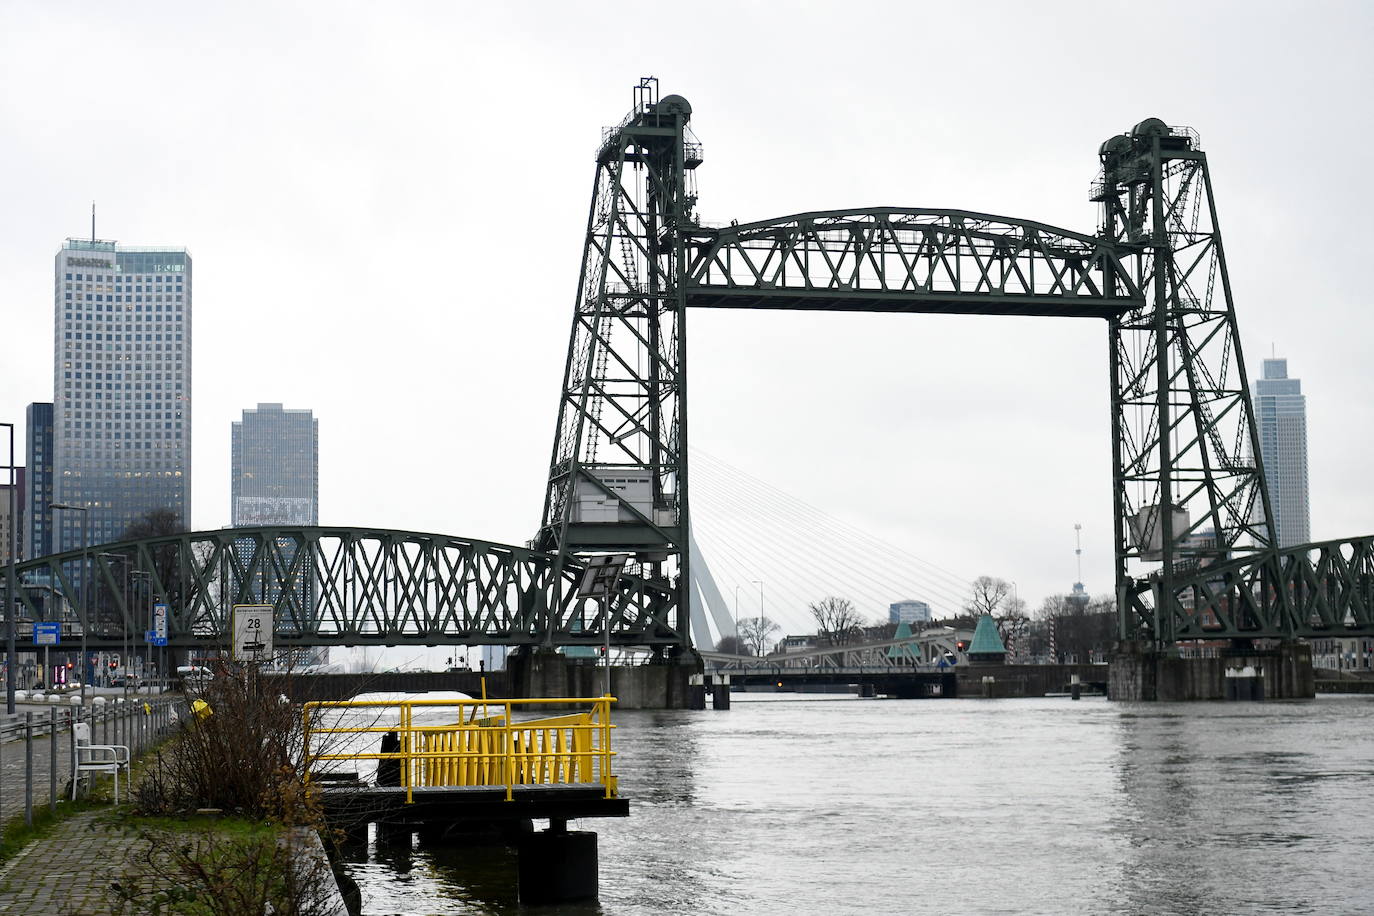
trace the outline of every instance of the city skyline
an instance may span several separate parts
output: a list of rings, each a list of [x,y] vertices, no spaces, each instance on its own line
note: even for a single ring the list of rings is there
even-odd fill
[[[1343,149],[1363,148],[1370,128],[1339,113],[1357,108],[1371,68],[1354,37],[1368,33],[1367,13],[1327,11],[1296,24],[1264,8],[1243,19],[1204,9],[1197,32],[1177,41],[1161,21],[1140,25],[1120,11],[1094,11],[1095,30],[1128,23],[1159,48],[1178,79],[1166,86],[1098,77],[1058,52],[1091,38],[1081,21],[1048,36],[1033,65],[1042,80],[1081,87],[1080,114],[1054,120],[1033,106],[989,116],[952,97],[912,104],[896,61],[907,53],[899,34],[957,23],[951,12],[890,11],[872,73],[832,75],[818,94],[784,91],[776,75],[795,52],[818,54],[855,27],[824,13],[776,25],[776,43],[763,49],[732,35],[716,39],[731,67],[706,67],[698,47],[723,19],[718,11],[666,36],[653,56],[589,65],[567,40],[605,41],[573,10],[402,13],[388,22],[341,12],[330,42],[285,37],[313,34],[305,11],[283,10],[281,31],[264,36],[243,11],[90,10],[75,33],[60,11],[18,6],[5,11],[5,85],[3,128],[16,173],[26,175],[0,238],[8,358],[0,369],[0,415],[21,422],[26,405],[49,397],[48,261],[54,240],[80,231],[92,198],[100,200],[101,235],[131,241],[173,239],[195,250],[199,272],[191,528],[227,524],[229,423],[244,403],[308,403],[331,433],[320,480],[323,523],[376,525],[522,543],[537,527],[598,131],[625,115],[636,78],[651,73],[691,101],[706,158],[698,174],[701,216],[710,223],[864,204],[947,206],[1020,216],[1091,233],[1098,215],[1087,198],[1100,142],[1150,115],[1197,128],[1211,161],[1250,379],[1273,338],[1306,370],[1314,539],[1374,529],[1374,499],[1362,479],[1374,407],[1334,393],[1363,390],[1370,378],[1358,346],[1374,329],[1349,252],[1362,250],[1368,230],[1352,218],[1370,194],[1322,166]],[[1111,507],[1104,331],[1099,323],[951,317],[699,312],[691,314],[693,443],[967,579],[986,574],[1017,581],[1030,606],[1074,579],[1072,523],[1084,523],[1083,581],[1094,595],[1111,590]],[[114,110],[61,119],[103,72],[162,87],[177,141]],[[990,53],[1031,64],[1021,34],[1038,19],[1032,11],[1007,7],[985,39]],[[1342,244],[1289,251],[1285,224],[1301,218],[1341,233]],[[539,144],[506,143],[528,127],[528,105],[515,99],[546,100]],[[491,228],[537,214],[538,251]],[[968,73],[969,97],[994,97],[1005,85],[998,73]],[[1303,144],[1274,144],[1274,111],[1290,112]],[[1196,37],[1211,30],[1237,36],[1229,52]],[[933,48],[930,66],[956,68],[953,49]],[[243,48],[255,49],[250,73],[233,66]],[[1294,299],[1310,302],[1305,323],[1294,321]],[[103,137],[102,155],[90,155],[90,131]],[[358,486],[382,472],[393,487]],[[1293,70],[1259,65],[1280,56]],[[497,160],[511,180],[490,179]]]

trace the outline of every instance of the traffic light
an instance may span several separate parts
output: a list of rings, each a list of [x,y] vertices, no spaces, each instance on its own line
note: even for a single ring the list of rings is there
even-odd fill
[[[966,650],[968,644],[965,640],[960,640],[956,642],[957,649],[961,651]]]

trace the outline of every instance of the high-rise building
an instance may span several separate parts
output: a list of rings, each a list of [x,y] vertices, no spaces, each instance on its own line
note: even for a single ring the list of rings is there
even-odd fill
[[[26,454],[28,473],[26,485],[27,503],[24,543],[26,559],[32,559],[53,553],[52,520],[48,508],[53,499],[54,446],[53,439],[53,403],[36,402],[29,405],[26,411],[26,427],[27,431]]]
[[[889,604],[889,622],[895,624],[921,622],[927,622],[931,620],[931,609],[929,604],[923,601],[915,600],[904,600]]]
[[[119,539],[131,525],[153,510],[170,510],[184,527],[190,515],[192,283],[190,254],[183,248],[123,247],[112,241],[67,239],[55,259],[55,339],[52,502],[86,506],[92,545]],[[64,512],[58,516],[54,548],[67,549],[81,545],[82,513]]]
[[[1278,546],[1284,547],[1310,542],[1310,521],[1305,398],[1302,394],[1300,379],[1287,377],[1287,359],[1273,358],[1263,360],[1262,378],[1253,383],[1253,403],[1257,421],[1263,466],[1273,512]]]
[[[231,440],[231,518],[233,526],[286,525],[314,526],[318,524],[318,425],[310,410],[285,410],[281,404],[259,404],[257,408],[244,410],[241,421],[233,421]]]

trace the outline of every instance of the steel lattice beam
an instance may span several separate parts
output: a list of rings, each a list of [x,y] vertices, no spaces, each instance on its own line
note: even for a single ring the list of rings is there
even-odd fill
[[[138,640],[149,626],[149,608],[154,601],[170,604],[170,644],[183,647],[227,644],[227,615],[235,604],[271,604],[276,610],[276,640],[283,645],[326,645],[545,644],[599,646],[602,641],[601,609],[595,600],[575,597],[580,563],[555,563],[555,556],[521,548],[441,535],[378,529],[269,527],[224,529],[107,544],[19,563],[21,630],[27,621],[62,621],[80,628],[86,608],[90,647],[119,647],[128,635]],[[669,590],[634,575],[623,576],[611,602],[611,643],[624,646],[678,646],[684,641],[669,617],[675,606]],[[89,601],[83,604],[82,587],[89,582]]]
[[[926,313],[1113,317],[1144,304],[1143,296],[1113,242],[1038,223],[966,211],[872,208],[802,214],[764,222],[688,232],[683,242],[688,250],[687,299],[688,306]]]

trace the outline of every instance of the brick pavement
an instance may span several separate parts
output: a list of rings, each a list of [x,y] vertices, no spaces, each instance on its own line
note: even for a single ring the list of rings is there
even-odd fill
[[[49,764],[55,760],[57,771],[57,791],[60,799],[68,789],[72,752],[69,725],[70,706],[57,707],[59,727],[57,747],[54,755],[48,730],[52,706],[20,704],[16,718],[5,717],[4,733],[8,736],[13,728],[22,728],[25,711],[34,713],[33,765],[34,769],[33,797],[35,809],[47,804],[49,792]],[[0,823],[24,816],[25,746],[22,736],[0,743]],[[129,734],[125,723],[132,716],[121,719],[113,717],[94,722],[92,742],[98,744],[112,743],[136,746],[136,736]]]
[[[101,811],[79,813],[60,822],[50,833],[33,842],[0,867],[0,913],[33,916],[96,916],[112,912],[106,890],[136,847],[139,839]],[[48,804],[50,764],[56,763],[58,799],[68,797],[71,765],[71,737],[66,719],[67,707],[59,707],[59,731],[55,756],[46,727],[51,717],[47,706],[20,706],[18,720],[5,717],[7,723],[23,723],[23,712],[34,711],[33,770],[33,803],[36,812]],[[0,743],[0,819],[7,823],[23,817],[25,793],[25,742],[22,737]],[[92,742],[127,744],[137,757],[138,736],[112,720],[94,723]],[[121,801],[125,788],[121,779]]]
[[[85,812],[65,820],[47,835],[31,843],[12,859],[0,867],[0,913],[28,916],[107,916],[113,909],[107,888],[124,870],[139,841],[135,834],[102,812]]]

